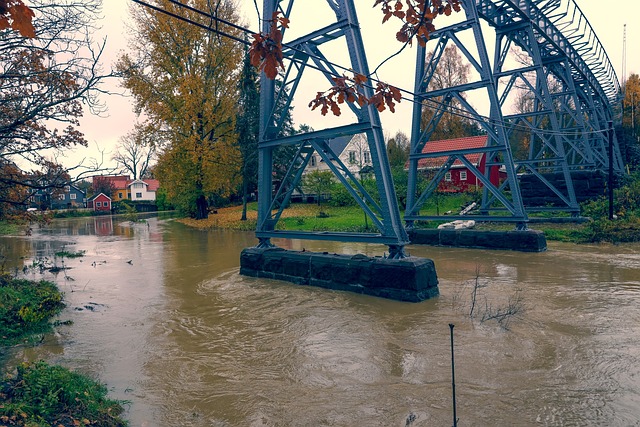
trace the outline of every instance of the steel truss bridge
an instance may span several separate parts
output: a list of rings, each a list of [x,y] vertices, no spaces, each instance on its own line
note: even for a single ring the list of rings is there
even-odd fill
[[[615,138],[610,139],[612,106],[619,96],[620,87],[609,58],[587,19],[573,0],[461,0],[463,7],[456,20],[432,33],[426,47],[416,45],[415,82],[411,96],[413,102],[407,205],[404,220],[400,217],[378,110],[371,105],[348,104],[354,118],[352,123],[284,137],[284,110],[290,107],[305,72],[321,73],[332,87],[332,77],[340,77],[347,69],[366,76],[371,75],[353,0],[325,0],[336,21],[290,40],[285,30],[283,40],[286,70],[280,85],[262,75],[259,153],[259,191],[257,235],[261,247],[269,247],[273,237],[381,243],[389,246],[389,258],[404,258],[404,247],[409,241],[406,230],[417,220],[443,219],[419,214],[420,210],[455,162],[461,162],[483,184],[480,215],[472,215],[472,219],[514,222],[517,228],[526,228],[528,213],[537,207],[525,207],[518,181],[518,174],[531,174],[560,201],[560,208],[577,215],[579,210],[571,174],[579,170],[606,171],[610,164],[618,173],[623,172],[622,159]],[[373,221],[377,233],[305,232],[278,230],[276,226],[315,151]],[[488,136],[486,147],[425,154],[423,150],[445,112],[454,112],[475,121]],[[373,165],[378,198],[368,193],[357,178],[332,150],[329,140],[365,133]],[[474,80],[455,86],[431,91],[431,81],[448,45],[455,45],[472,68]],[[288,18],[298,9],[304,10],[310,0],[263,0],[263,17],[271,17],[276,10]],[[419,159],[444,156],[446,160],[423,191],[418,191]],[[287,170],[274,186],[274,155],[279,150],[288,150],[292,157]],[[511,112],[508,100],[524,89],[531,102],[527,111]],[[528,155],[515,158],[510,143],[516,132],[527,139]],[[496,166],[506,172],[506,180],[495,186],[489,179],[490,170]],[[480,153],[488,159],[482,170],[471,163],[465,155]],[[349,61],[341,67],[328,58],[336,52],[336,44]],[[488,113],[480,113],[468,100],[471,93],[488,106]],[[422,123],[422,111],[425,104],[435,111],[429,123]],[[511,49],[519,49],[521,60],[512,61]],[[365,86],[365,95],[371,97],[372,86]],[[314,19],[307,16],[305,25],[313,25]],[[265,21],[263,31],[269,32],[269,23]],[[453,215],[446,219],[471,218]]]

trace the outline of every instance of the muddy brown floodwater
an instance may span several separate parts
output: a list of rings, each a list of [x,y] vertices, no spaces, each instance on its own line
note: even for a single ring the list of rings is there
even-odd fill
[[[148,224],[129,224],[112,217],[59,220],[27,237],[0,238],[7,269],[42,263],[69,267],[57,275],[32,269],[26,277],[54,279],[63,291],[68,305],[59,319],[73,321],[73,325],[60,326],[37,347],[14,347],[1,357],[8,370],[22,360],[43,359],[87,373],[107,385],[113,398],[129,400],[127,416],[133,426],[452,426],[449,323],[455,323],[457,412],[461,426],[640,426],[640,245],[579,245],[552,243],[544,254],[410,246],[409,253],[434,259],[440,282],[440,298],[415,304],[239,276],[239,251],[256,243],[253,233],[193,230],[169,219],[150,218]],[[381,255],[385,246],[325,242],[279,241],[279,245],[294,249]],[[522,311],[509,319],[508,330],[494,320],[482,321],[482,316],[510,306]],[[52,255],[63,248],[71,252],[86,250],[84,258],[60,259]],[[475,288],[474,318],[469,317]]]

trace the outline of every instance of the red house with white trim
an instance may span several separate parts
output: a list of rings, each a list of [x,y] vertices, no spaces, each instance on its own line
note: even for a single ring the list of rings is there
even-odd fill
[[[111,198],[103,193],[101,193],[91,198],[87,201],[87,207],[95,211],[104,212],[111,212]]]
[[[440,191],[449,192],[461,192],[482,187],[482,183],[478,179],[460,160],[456,159],[455,161],[438,186]],[[476,149],[485,148],[489,136],[483,135],[481,136],[465,137],[453,139],[433,141],[428,141],[423,148],[422,153],[427,154],[431,154],[456,150],[469,149]],[[418,160],[418,170],[427,171],[431,170],[436,171],[448,160],[449,156],[423,158]],[[472,165],[480,171],[483,171],[486,164],[486,153],[469,153],[464,156]],[[507,177],[506,172],[502,170],[498,165],[490,166],[489,181],[497,187]]]

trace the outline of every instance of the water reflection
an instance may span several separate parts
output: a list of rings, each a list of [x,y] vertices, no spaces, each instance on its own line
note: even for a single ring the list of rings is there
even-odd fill
[[[456,323],[458,414],[463,425],[636,425],[640,415],[640,346],[636,338],[640,332],[640,246],[580,246],[552,243],[547,253],[535,254],[410,246],[411,254],[434,258],[439,273],[441,297],[415,305],[237,275],[241,248],[256,244],[252,233],[192,230],[170,220],[149,219],[148,223],[129,223],[113,217],[62,220],[27,237],[0,240],[12,258],[48,256],[60,246],[87,251],[84,258],[67,260],[67,276],[52,277],[64,291],[69,305],[61,317],[75,321],[72,326],[60,327],[38,347],[12,350],[16,360],[44,358],[94,374],[109,385],[113,397],[132,401],[128,416],[134,426],[348,426],[405,426],[409,416],[413,426],[450,425],[450,369],[448,323]],[[494,322],[470,321],[468,300],[476,278],[482,286],[480,305],[500,304],[518,288],[522,293],[527,309],[507,332]],[[381,247],[358,244],[294,241],[277,243],[296,249],[380,255]]]

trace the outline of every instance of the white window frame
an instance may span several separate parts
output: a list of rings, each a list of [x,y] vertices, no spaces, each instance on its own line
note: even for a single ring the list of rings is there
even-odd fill
[[[461,171],[460,172],[460,180],[462,181],[466,181],[467,179],[467,171],[465,170]]]
[[[452,176],[451,172],[446,172],[445,175],[444,180],[448,182],[451,182],[452,180]]]
[[[76,194],[74,193],[72,193],[68,196],[70,196],[70,200],[76,200]]]
[[[95,202],[96,207],[102,207],[102,206],[101,202],[97,201],[99,202]]]

